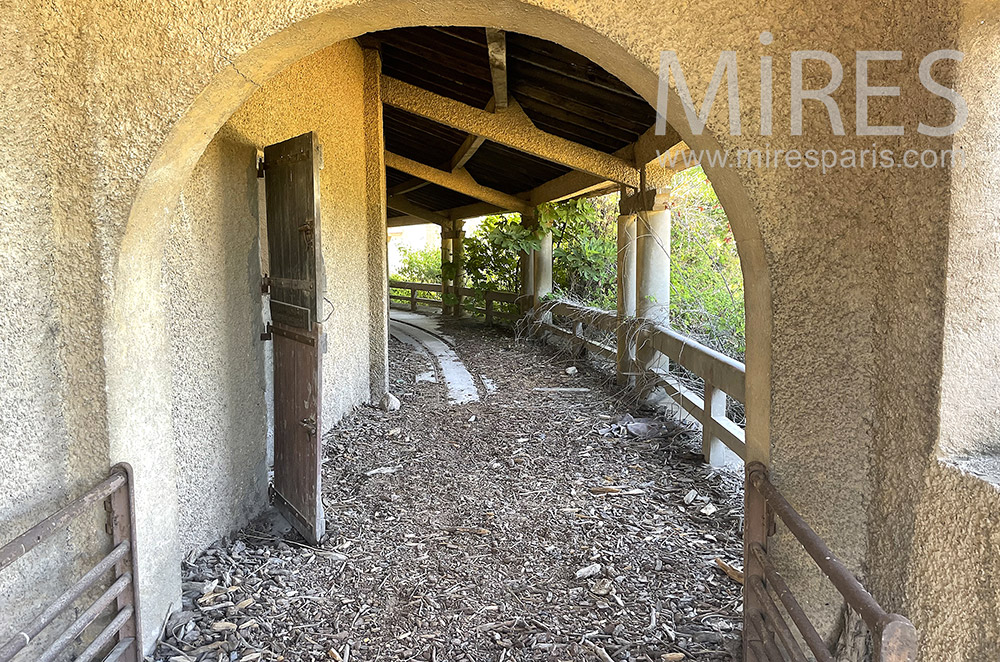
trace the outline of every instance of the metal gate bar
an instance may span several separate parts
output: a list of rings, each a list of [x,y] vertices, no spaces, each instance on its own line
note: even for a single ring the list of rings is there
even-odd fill
[[[117,614],[75,659],[79,662],[88,662],[94,659],[113,642],[117,642],[105,659],[137,662],[142,659],[138,610],[139,596],[135,570],[136,551],[131,467],[124,463],[114,466],[109,476],[90,490],[0,548],[0,572],[46,539],[67,528],[72,521],[91,507],[103,501],[108,515],[106,530],[111,537],[114,548],[20,631],[0,648],[0,662],[9,662],[89,589],[94,588],[109,572],[114,571],[115,580],[72,624],[62,630],[36,661],[47,662],[55,659],[101,615],[112,603],[116,603]]]
[[[834,658],[782,577],[774,568],[767,555],[766,548],[770,517],[777,515],[843,597],[847,604],[862,617],[872,636],[875,662],[915,662],[917,653],[918,641],[916,630],[910,621],[901,615],[888,613],[865,588],[768,479],[766,468],[758,461],[746,466],[747,513],[746,540],[747,555],[746,573],[745,640],[745,659],[749,662],[800,662],[805,658],[768,589],[774,591],[791,621],[818,662],[833,662]],[[780,650],[775,644],[775,636],[783,644]]]

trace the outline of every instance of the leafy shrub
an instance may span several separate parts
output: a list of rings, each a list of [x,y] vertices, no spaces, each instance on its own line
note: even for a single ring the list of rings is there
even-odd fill
[[[608,197],[595,199],[580,199],[542,205],[539,209],[539,220],[542,227],[550,229],[553,235],[553,288],[557,294],[590,306],[614,309],[617,304],[617,254],[616,201],[609,205]]]
[[[673,178],[672,209],[674,214],[671,231],[671,289],[670,312],[671,326],[728,355],[741,360],[745,352],[745,315],[743,278],[735,240],[725,212],[702,169],[697,167],[678,174]]]
[[[467,306],[482,305],[485,290],[517,292],[519,288],[519,256],[522,251],[538,250],[543,233],[553,233],[553,283],[555,294],[589,306],[613,310],[617,304],[617,235],[618,193],[596,198],[547,203],[539,207],[538,228],[529,229],[521,225],[519,214],[489,215],[464,241],[466,286],[481,293],[467,301]],[[723,208],[700,166],[674,176],[672,197],[670,318],[673,328],[741,361],[745,351],[744,296],[742,274],[734,238]],[[416,282],[441,282],[442,274],[451,279],[457,271],[452,263],[442,264],[439,247],[405,251],[399,277]]]
[[[411,282],[428,283],[441,283],[441,274],[442,264],[440,247],[434,246],[427,246],[417,249],[412,249],[400,246],[401,264],[397,274],[392,275],[391,279]]]

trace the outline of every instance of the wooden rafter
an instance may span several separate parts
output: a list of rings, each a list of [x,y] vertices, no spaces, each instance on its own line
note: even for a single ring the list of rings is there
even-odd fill
[[[387,218],[387,227],[391,228],[398,227],[402,227],[427,224],[429,221],[423,218],[411,215],[406,215]]]
[[[450,226],[451,220],[449,216],[427,209],[411,202],[405,196],[399,195],[395,195],[387,197],[387,207],[399,212],[422,219],[426,222],[435,223],[442,226]]]
[[[503,209],[525,213],[530,206],[526,201],[506,193],[478,184],[472,176],[463,168],[459,168],[452,172],[443,171],[396,154],[385,151],[385,165],[410,175],[494,205]]]
[[[508,106],[507,60],[506,35],[504,31],[491,28],[486,28],[488,52],[495,104],[495,110],[499,112],[504,111]]]
[[[512,101],[504,113],[491,113],[383,75],[382,82],[383,103],[533,155],[610,181],[635,187],[639,178],[638,170],[631,161],[590,148],[542,131],[535,127],[516,103]]]
[[[387,189],[387,194],[391,196],[394,195],[404,195],[425,186],[430,183],[419,178],[414,177]]]
[[[449,171],[453,171],[464,166],[470,160],[485,141],[482,137],[470,134],[455,152],[446,166]],[[431,182],[415,177],[388,189],[389,195],[407,193],[425,186]],[[493,112],[495,108],[495,99],[491,99],[484,110]]]

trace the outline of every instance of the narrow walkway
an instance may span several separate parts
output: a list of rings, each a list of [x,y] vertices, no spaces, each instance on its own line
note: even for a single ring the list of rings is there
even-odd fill
[[[440,332],[440,326],[437,318],[406,311],[391,310],[389,326],[391,336],[421,352],[425,352],[432,356],[436,364],[436,372],[441,375],[448,393],[448,399],[451,404],[463,404],[479,400],[479,396],[475,381],[453,349],[448,344]],[[435,381],[425,378],[420,381]]]
[[[663,662],[737,659],[742,588],[716,564],[716,559],[736,565],[741,557],[739,476],[710,469],[696,460],[697,437],[656,420],[645,420],[616,396],[607,376],[582,365],[568,373],[569,360],[548,347],[522,342],[475,324],[446,323],[437,333],[454,339],[453,349],[475,382],[496,384],[493,393],[481,388],[480,400],[454,405],[445,383],[417,379],[435,368],[429,355],[402,341],[390,340],[392,388],[402,401],[401,411],[388,413],[365,407],[346,418],[325,436],[324,497],[330,536],[318,550],[293,537],[280,540],[264,520],[185,563],[185,612],[167,624],[168,645],[160,645],[156,661],[253,660],[435,660],[507,662],[513,660],[596,660]]]

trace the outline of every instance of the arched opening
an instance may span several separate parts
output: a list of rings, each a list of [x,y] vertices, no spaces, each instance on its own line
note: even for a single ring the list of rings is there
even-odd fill
[[[274,77],[294,63],[328,45],[375,30],[412,25],[486,25],[551,40],[589,58],[626,83],[653,105],[658,83],[654,72],[604,35],[554,13],[512,1],[504,8],[450,8],[427,3],[406,13],[387,14],[381,2],[321,14],[278,33],[243,55],[216,77],[169,133],[141,185],[131,212],[116,271],[114,300],[106,325],[108,368],[108,404],[112,459],[132,462],[137,475],[137,508],[141,514],[138,534],[148,552],[141,561],[147,611],[161,614],[173,599],[179,550],[175,539],[155,535],[158,530],[175,531],[178,527],[177,478],[169,468],[178,466],[177,451],[170,432],[173,426],[169,307],[163,293],[161,265],[171,223],[183,190],[212,139],[254,91],[255,86]],[[766,460],[768,451],[770,319],[770,294],[762,244],[744,188],[733,171],[708,172],[733,225],[744,270],[747,305],[747,353],[748,459]],[[683,128],[680,135],[694,148],[711,147],[716,143],[709,135],[688,135]],[[669,120],[680,119],[680,103],[673,103]],[[147,642],[158,619],[147,617]]]

